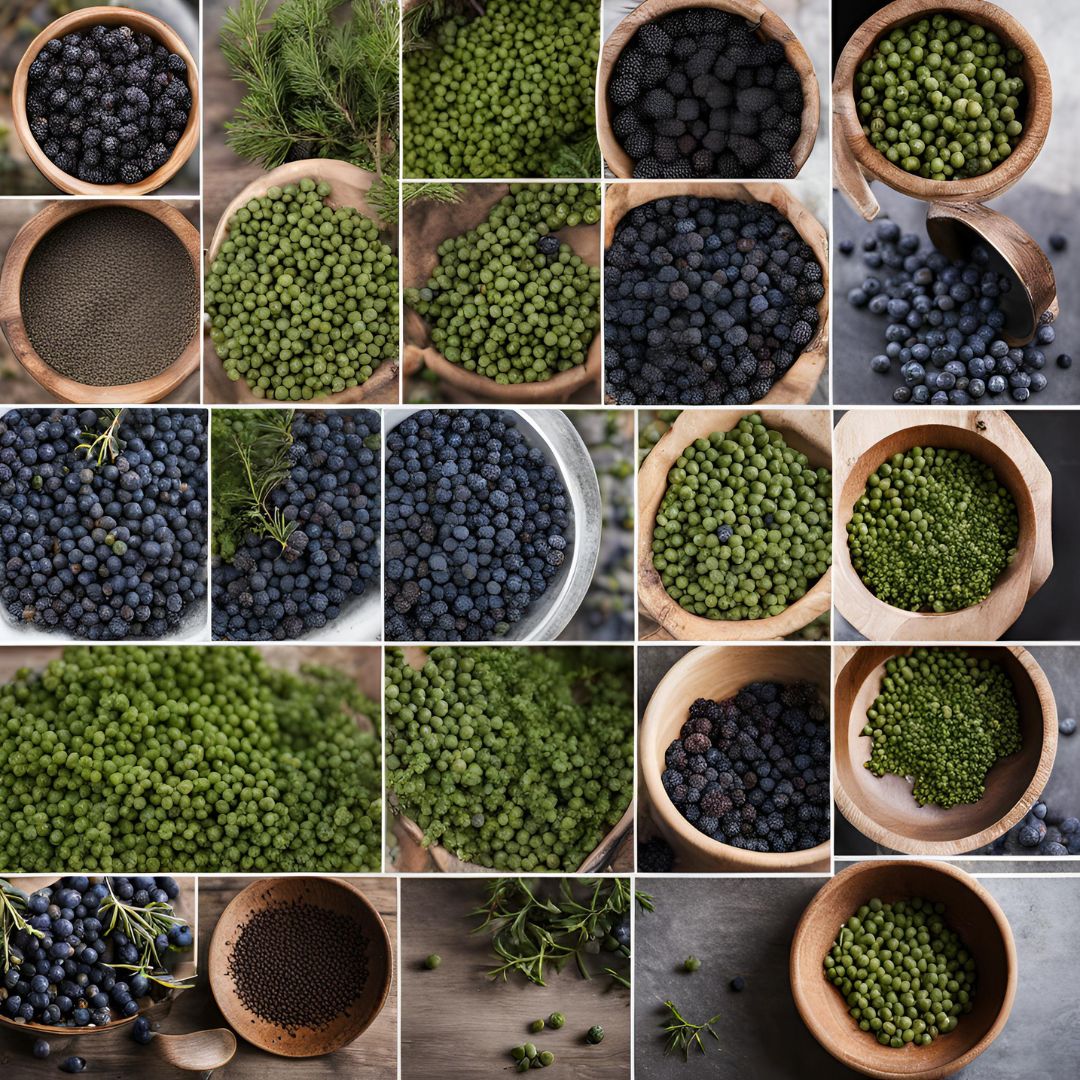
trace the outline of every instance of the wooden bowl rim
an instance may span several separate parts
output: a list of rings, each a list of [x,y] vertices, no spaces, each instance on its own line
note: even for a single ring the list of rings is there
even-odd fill
[[[63,193],[90,196],[116,195],[121,197],[144,195],[156,190],[172,179],[186,163],[199,143],[200,129],[199,73],[194,59],[182,38],[164,21],[152,15],[124,7],[97,6],[75,10],[52,21],[34,38],[21,58],[12,81],[12,110],[14,127],[26,153],[42,175]],[[136,184],[96,184],[85,182],[61,170],[47,158],[31,132],[26,115],[26,92],[28,67],[48,41],[85,26],[100,23],[107,24],[130,23],[182,57],[187,67],[187,84],[192,96],[192,104],[184,131],[166,163]]]

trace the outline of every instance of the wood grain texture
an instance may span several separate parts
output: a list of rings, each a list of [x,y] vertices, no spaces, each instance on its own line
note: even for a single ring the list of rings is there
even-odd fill
[[[1002,667],[1012,681],[1020,714],[1021,750],[997,762],[987,774],[985,794],[976,802],[945,809],[935,805],[919,806],[913,797],[911,781],[895,775],[876,777],[863,767],[871,753],[872,739],[862,735],[868,709],[879,693],[886,660],[911,653],[910,647],[894,646],[867,646],[838,654],[834,709],[834,795],[842,815],[861,833],[886,848],[908,854],[943,857],[968,853],[987,845],[1018,824],[1044,792],[1054,764],[1059,734],[1055,698],[1046,675],[1029,651],[1019,647],[993,646],[966,650],[979,657],[986,657]]]
[[[807,907],[795,931],[791,947],[789,976],[797,1009],[811,1032],[836,1059],[860,1074],[884,1080],[939,1080],[960,1071],[986,1050],[1005,1026],[1016,995],[1018,976],[1016,952],[1012,931],[1000,905],[977,880],[950,864],[913,861],[877,861],[857,864],[829,879]],[[946,904],[945,920],[959,934],[977,963],[978,984],[972,1012],[962,1017],[956,1029],[927,1046],[908,1045],[901,1049],[881,1046],[872,1034],[861,1031],[849,1014],[843,996],[823,977],[822,962],[843,923],[863,904],[875,897],[887,902],[918,897]]]
[[[675,10],[706,7],[733,13],[756,25],[758,37],[763,41],[776,40],[784,46],[787,60],[800,76],[804,101],[800,135],[789,151],[797,172],[805,163],[815,143],[819,125],[820,93],[813,65],[802,44],[787,24],[761,0],[646,0],[620,21],[605,43],[601,54],[597,100],[598,118],[597,131],[603,157],[611,171],[619,178],[632,178],[634,164],[614,135],[607,98],[607,89],[619,55],[640,27]]]
[[[751,620],[728,621],[708,619],[688,612],[668,594],[652,561],[652,546],[656,515],[666,490],[668,473],[684,449],[698,438],[707,438],[712,432],[729,431],[753,409],[696,409],[683,411],[645,459],[638,473],[638,520],[637,573],[639,606],[676,639],[692,641],[760,641],[778,639],[801,629],[830,608],[832,572],[831,568],[799,599],[775,616]],[[759,410],[766,427],[781,432],[789,446],[805,454],[814,467],[832,468],[830,416],[827,410]]]
[[[1036,43],[1014,16],[986,0],[951,0],[943,7],[932,0],[894,0],[869,17],[849,40],[837,63],[832,86],[834,175],[837,185],[859,213],[871,221],[880,208],[869,187],[869,181],[879,180],[907,196],[934,202],[946,201],[981,202],[996,197],[1015,184],[1035,160],[1047,137],[1052,111],[1052,91],[1049,69]],[[1021,137],[1006,160],[982,176],[936,182],[909,173],[893,164],[871,144],[864,133],[854,97],[854,79],[862,63],[869,56],[878,40],[892,29],[944,10],[962,16],[994,32],[1023,53],[1021,72],[1025,85],[1026,106]]]
[[[608,988],[608,978],[582,979],[573,964],[551,977],[546,987],[535,986],[516,976],[510,982],[492,981],[485,974],[496,962],[487,935],[469,933],[478,921],[468,915],[484,900],[483,882],[473,878],[405,878],[400,882],[404,952],[400,959],[402,990],[401,1080],[474,1080],[478,1077],[508,1075],[513,1064],[509,1050],[528,1041],[556,1055],[555,1069],[581,1080],[625,1080],[630,1074],[630,993],[621,987]],[[564,1029],[529,1033],[529,1022],[560,1010],[568,1018]],[[595,1047],[584,1043],[584,1034],[594,1023],[605,1027],[605,1040]],[[433,972],[423,968],[423,959],[432,952],[440,955],[443,963]]]
[[[843,416],[834,431],[834,467],[833,548],[836,608],[863,636],[872,641],[988,641],[998,639],[1016,620],[1028,599],[1044,584],[1053,567],[1051,513],[1052,479],[1050,471],[1007,413],[999,410],[935,410],[933,419],[916,409],[852,410]],[[1018,552],[984,602],[950,613],[907,612],[881,601],[867,589],[852,566],[847,540],[847,525],[870,476],[888,457],[916,446],[960,449],[990,465],[1014,499],[1019,517]]]

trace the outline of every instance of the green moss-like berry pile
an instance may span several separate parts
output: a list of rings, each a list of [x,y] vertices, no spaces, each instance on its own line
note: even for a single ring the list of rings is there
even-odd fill
[[[651,558],[666,590],[686,611],[713,620],[745,620],[777,615],[806,593],[831,564],[831,477],[828,469],[811,467],[806,456],[788,446],[781,434],[766,427],[758,413],[744,417],[730,432],[715,432],[688,445],[668,474],[668,487],[656,515]]]
[[[1020,528],[1014,498],[996,477],[993,468],[961,450],[916,447],[888,459],[869,478],[863,495],[857,500],[847,527],[849,551],[853,568],[869,590],[886,604],[909,611],[949,612],[978,604],[990,594],[995,582],[1015,557]]]
[[[344,675],[327,667],[306,667],[298,676],[272,666],[252,647],[72,647],[38,673],[23,669],[0,689],[0,758],[6,767],[0,815],[0,866],[27,873],[58,865],[108,872],[170,868],[182,872],[378,870],[380,863],[380,746],[377,734],[357,726],[361,714],[376,723],[379,709]]]
[[[823,961],[825,978],[840,991],[860,1029],[875,1035],[881,1045],[899,1049],[909,1044],[926,1047],[936,1038],[955,1029],[961,1017],[972,1010],[976,986],[976,962],[957,934],[944,922],[945,905],[918,898],[887,903],[875,898],[859,908],[840,929],[835,942]]]
[[[438,247],[439,263],[425,287],[405,291],[405,302],[428,321],[432,342],[449,361],[503,384],[540,382],[585,363],[589,347],[599,331],[600,269],[587,263],[553,233],[564,228],[599,222],[599,185],[557,184],[549,186],[514,185],[477,228],[442,242]]]
[[[404,165],[406,176],[421,178],[505,178],[563,175],[551,166],[565,148],[595,138],[594,88],[599,50],[599,3],[595,0],[486,0],[483,15],[462,14],[443,19],[429,33],[421,46],[405,52],[403,73]]]
[[[856,73],[855,84],[858,111],[867,139],[891,162],[906,171],[937,182],[985,175],[1011,154],[1022,132],[1024,82],[1019,73],[1023,53],[980,25],[940,13],[889,32]]]
[[[386,650],[387,783],[402,810],[421,827],[426,844],[438,843],[462,860],[505,871],[576,870],[622,816],[633,794],[633,715],[628,657],[622,649],[436,647],[419,670],[412,667],[399,648]]]
[[[398,355],[397,257],[380,238],[376,224],[349,206],[334,208],[324,201],[332,192],[329,184],[308,179],[282,187],[271,186],[265,195],[251,200],[230,219],[228,235],[205,277],[205,303],[213,346],[231,380],[245,380],[255,397],[287,401],[307,400],[364,384],[380,364]]]
[[[985,792],[987,774],[996,762],[1020,750],[1022,739],[1014,687],[1006,671],[993,661],[961,649],[917,648],[910,655],[891,658],[886,664],[879,694],[867,711],[867,723],[861,733],[872,740],[872,751],[864,766],[878,778],[890,773],[912,780],[912,795],[920,806],[935,805],[945,808],[977,802]]]

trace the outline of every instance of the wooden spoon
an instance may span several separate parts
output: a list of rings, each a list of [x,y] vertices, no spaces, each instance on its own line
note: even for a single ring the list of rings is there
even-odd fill
[[[208,1073],[229,1063],[235,1055],[237,1048],[236,1036],[226,1027],[175,1035],[155,1034],[152,1043],[163,1060],[181,1070]]]

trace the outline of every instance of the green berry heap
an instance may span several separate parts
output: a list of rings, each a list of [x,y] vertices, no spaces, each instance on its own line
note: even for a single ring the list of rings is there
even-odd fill
[[[1025,88],[1019,70],[1023,57],[1020,51],[980,25],[941,13],[894,30],[881,39],[855,76],[855,91],[864,133],[875,148],[901,169],[937,182],[972,177],[988,173],[1012,152],[1023,130],[1021,98]]]
[[[668,486],[657,513],[652,548],[653,564],[669,594],[686,610],[709,619],[731,621],[775,616],[804,595],[831,564],[831,479],[829,469],[811,467],[806,456],[787,446],[781,433],[768,429],[758,414],[750,414],[728,432],[716,432],[687,446],[668,474]]]
[[[255,397],[289,401],[304,400],[362,385],[381,363],[397,356],[398,336],[397,259],[379,236],[376,224],[349,206],[334,208],[324,201],[331,193],[330,185],[306,179],[283,187],[271,186],[265,195],[251,200],[230,219],[228,234],[205,279],[205,305],[211,321],[211,340],[230,380],[245,379]]]
[[[504,178],[563,175],[552,167],[566,148],[585,142],[595,143],[594,85],[599,51],[599,0],[486,0],[482,14],[456,14],[435,24],[419,47],[405,50],[403,75],[404,165],[406,176],[422,178]]]
[[[599,222],[599,185],[557,184],[548,186],[514,185],[476,229],[444,241],[438,248],[439,264],[424,288],[406,290],[405,302],[428,321],[432,342],[449,361],[502,384],[540,382],[585,363],[589,347],[599,331],[600,269],[587,263],[554,234],[558,229]]]
[[[1015,503],[990,466],[960,450],[916,447],[888,459],[869,477],[866,489],[855,505],[847,529],[852,567],[873,594],[891,606],[911,611],[948,612],[975,605],[987,598],[996,580],[1015,557],[1019,526]]]
[[[944,919],[945,905],[917,898],[887,904],[875,898],[859,908],[840,929],[832,948],[824,959],[824,976],[839,990],[861,1030],[874,1034],[880,1044],[898,1049],[912,1043],[919,1047],[929,1045],[935,1038],[956,1029],[961,1016],[972,1011],[976,982],[976,961]]]
[[[426,844],[439,843],[460,859],[505,871],[576,870],[618,821],[632,798],[633,758],[632,681],[624,649],[602,649],[506,647],[436,647],[417,671],[399,649],[387,649],[385,696],[387,723],[387,782],[403,812],[420,825]]]
[[[72,647],[38,673],[23,669],[0,690],[0,759],[5,762],[6,782],[0,814],[0,866],[29,873],[60,865],[108,871],[173,869],[177,872],[298,871],[319,873],[379,868],[380,750],[377,733],[359,728],[358,717],[378,718],[378,705],[363,696],[347,676],[328,668],[310,666],[295,675],[272,666],[251,647]]]
[[[1013,684],[1004,669],[992,661],[961,649],[917,648],[910,655],[893,657],[886,664],[879,694],[867,711],[867,723],[861,734],[872,739],[872,751],[864,766],[878,778],[890,773],[913,780],[913,796],[920,806],[932,804],[945,808],[978,801],[984,793],[987,773],[997,761],[1018,751],[1022,745],[1018,709]]]

